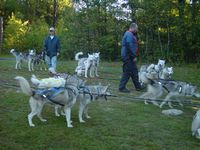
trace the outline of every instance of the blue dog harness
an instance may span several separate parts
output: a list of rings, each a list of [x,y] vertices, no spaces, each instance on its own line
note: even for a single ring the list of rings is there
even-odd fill
[[[64,104],[62,104],[53,100],[52,98],[53,98],[64,91],[66,89],[63,87],[53,87],[49,89],[40,89],[36,90],[33,92],[33,96],[35,95],[39,95],[44,98],[45,98],[51,102],[59,105],[64,106]]]

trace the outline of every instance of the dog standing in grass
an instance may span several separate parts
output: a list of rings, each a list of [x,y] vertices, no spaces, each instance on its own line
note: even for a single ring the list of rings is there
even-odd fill
[[[23,93],[29,96],[30,96],[29,103],[31,108],[31,112],[28,116],[28,120],[30,128],[35,126],[35,124],[33,124],[32,119],[35,115],[43,122],[47,121],[45,120],[47,119],[43,119],[41,114],[42,112],[43,106],[47,103],[49,103],[53,105],[57,105],[57,103],[58,103],[63,105],[64,108],[67,125],[67,127],[74,127],[72,126],[71,115],[71,109],[74,105],[76,101],[78,94],[79,93],[77,88],[75,86],[71,85],[67,86],[68,87],[63,90],[64,91],[51,98],[51,101],[39,94],[37,94],[37,91],[33,91],[30,86],[30,85],[27,80],[23,77],[19,76],[15,77],[15,78],[19,83]],[[57,102],[55,103],[53,103],[52,100],[55,102]]]
[[[88,54],[88,57],[79,58],[80,55],[83,55],[83,52],[78,52],[75,56],[75,60],[78,61],[78,65],[75,70],[76,74],[80,76],[84,75],[87,79],[89,73],[89,77],[94,77],[94,76],[98,77],[99,76],[98,73],[98,69],[100,57],[100,52],[91,54]]]
[[[28,70],[30,71],[34,71],[34,61],[36,53],[37,52],[33,49],[29,50],[29,51],[28,53],[24,53],[20,52],[20,53],[15,50],[16,49],[11,49],[10,51],[11,55],[12,53],[14,57],[15,55],[16,61],[15,69],[21,69],[21,65],[23,62],[27,62],[28,64]]]

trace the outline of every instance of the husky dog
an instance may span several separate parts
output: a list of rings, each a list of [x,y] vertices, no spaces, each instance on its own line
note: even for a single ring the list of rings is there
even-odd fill
[[[166,67],[160,72],[159,77],[161,79],[168,80],[172,78],[173,71],[173,67]]]
[[[45,53],[43,52],[36,54],[34,58],[34,65],[35,65],[39,66],[39,70],[43,71],[41,70],[47,70],[46,66],[45,57]]]
[[[154,100],[156,99],[162,95],[163,94],[162,85],[158,83],[155,79],[157,79],[158,75],[157,76],[157,72],[153,71],[151,72],[142,72],[141,75],[141,79],[142,83],[147,84],[147,92],[146,92],[140,96],[140,98],[144,98],[145,99],[144,103],[147,104],[148,104],[147,100],[151,100],[151,101],[154,105],[159,106],[157,102]]]
[[[165,66],[165,60],[163,60],[159,59],[157,64],[143,65],[141,67],[139,72],[145,72],[149,70],[147,69],[153,69],[157,72],[160,72]]]
[[[93,62],[93,66],[92,64],[93,67],[92,67],[94,76],[99,77],[98,73],[98,69],[100,58],[100,52],[96,53],[93,53],[94,58]]]
[[[70,85],[72,85],[78,89],[79,89],[84,86],[85,86],[86,81],[83,81],[83,80],[79,78],[75,75],[72,76],[72,75],[61,73],[63,74],[57,73],[52,75],[54,75],[53,77],[49,78],[40,79],[40,80],[34,75],[32,75],[31,80],[33,84],[34,85],[38,88],[43,88],[60,87],[64,87]],[[60,114],[58,112],[59,107],[60,109],[60,105],[55,105],[55,114],[56,116],[60,116]],[[51,71],[53,72],[54,70],[53,71],[54,67]],[[61,114],[64,114],[62,111]]]
[[[96,76],[97,77],[99,76],[97,72],[97,69],[99,65],[99,60],[100,56],[98,55],[101,53],[97,53],[89,54],[88,55],[87,59],[86,57],[82,58],[79,58],[80,55],[83,55],[83,52],[80,52],[75,55],[75,60],[78,61],[78,65],[75,70],[76,73],[78,73],[76,74],[80,76],[84,74],[86,78],[88,77],[88,73],[89,71],[89,76],[92,77]]]
[[[33,69],[34,63],[34,58],[36,54],[36,52],[33,48],[31,51],[30,49],[28,54],[26,53],[20,53],[16,52],[16,51],[15,49],[11,49],[10,52],[11,53],[15,56],[16,60],[15,70],[16,69],[21,69],[21,63],[24,62],[28,62],[28,70],[30,71],[34,71],[34,67]]]
[[[165,60],[163,60],[159,59],[157,64],[156,65],[154,64],[146,65],[142,65],[139,72],[138,71],[139,80],[142,84],[141,77],[139,76],[141,76],[143,72],[157,72],[158,77],[159,79],[159,76],[162,71],[165,67]]]
[[[78,99],[80,100],[79,113],[79,119],[80,123],[86,122],[83,119],[83,114],[84,114],[86,118],[91,118],[88,114],[88,106],[91,102],[95,101],[100,98],[110,94],[111,93],[107,92],[108,88],[108,86],[96,85],[87,85],[89,86],[85,86],[82,92],[79,94]]]
[[[192,132],[192,136],[196,136],[196,138],[200,139],[200,110],[198,110],[193,118],[191,129]]]
[[[44,104],[49,103],[55,105],[59,104],[58,103],[63,105],[65,112],[66,120],[68,128],[69,127],[73,127],[71,123],[72,123],[71,118],[71,109],[75,103],[77,98],[78,93],[78,89],[73,86],[68,86],[61,92],[56,95],[52,98],[51,97],[51,101],[47,98],[44,96],[39,95],[41,94],[37,94],[37,91],[33,91],[30,87],[30,85],[27,80],[23,77],[19,76],[15,77],[15,78],[19,83],[23,93],[29,96],[30,96],[29,103],[31,108],[31,112],[28,116],[28,120],[30,128],[35,126],[32,121],[32,118],[36,115],[37,115],[39,119],[43,122],[47,121],[46,120],[42,118],[41,114]]]
[[[160,108],[162,108],[164,104],[168,103],[169,107],[172,108],[173,108],[171,104],[171,98],[173,97],[177,98],[178,97],[195,96],[197,87],[192,85],[185,82],[170,80],[162,80],[158,81],[162,84],[163,90],[164,90],[168,93],[167,94],[165,98],[161,104],[160,103]],[[179,99],[179,105],[183,106],[183,105]]]

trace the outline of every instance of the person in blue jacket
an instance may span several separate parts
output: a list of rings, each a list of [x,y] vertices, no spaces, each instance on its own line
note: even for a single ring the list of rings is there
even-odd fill
[[[60,42],[58,37],[56,36],[55,35],[55,30],[52,26],[49,30],[49,34],[45,40],[44,42],[44,46],[45,60],[48,65],[49,68],[53,67],[54,69],[55,71],[56,69],[57,60],[57,56],[59,56],[60,52]]]
[[[138,42],[136,36],[135,37],[137,30],[138,32],[138,27],[136,23],[131,23],[129,27],[129,30],[125,32],[123,37],[122,40],[121,56],[123,63],[123,71],[119,86],[119,91],[122,92],[127,93],[131,92],[126,88],[126,85],[130,77],[131,77],[133,83],[137,91],[144,89],[143,85],[142,87],[141,85],[138,78],[138,70],[136,64],[136,60],[138,52]]]

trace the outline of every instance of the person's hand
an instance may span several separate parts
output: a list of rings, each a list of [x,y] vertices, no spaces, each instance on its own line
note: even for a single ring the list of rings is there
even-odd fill
[[[133,62],[136,62],[137,60],[136,56],[133,60]]]
[[[61,53],[57,52],[57,56],[61,55],[59,54]]]

